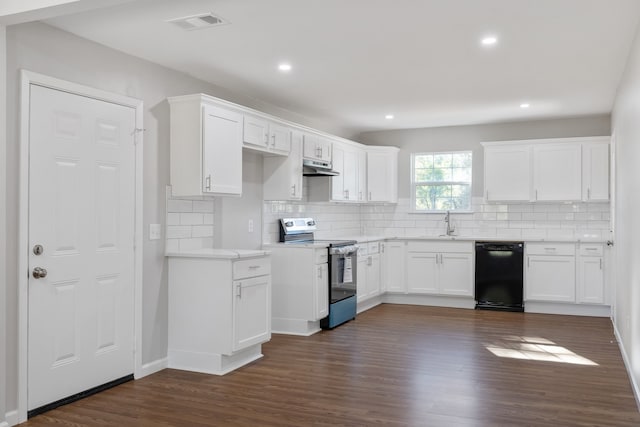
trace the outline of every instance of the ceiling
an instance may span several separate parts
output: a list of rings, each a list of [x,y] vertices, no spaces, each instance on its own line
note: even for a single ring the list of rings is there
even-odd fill
[[[334,123],[352,132],[487,123],[610,113],[640,16],[640,0],[163,0],[137,0],[110,7],[49,19],[47,23],[96,42],[183,72],[209,82],[320,121]],[[230,23],[187,32],[167,20],[211,12]],[[494,35],[498,43],[488,47],[481,44],[482,37]],[[283,60],[291,64],[292,70],[286,73],[277,70]],[[385,119],[386,114],[394,114],[393,120]]]

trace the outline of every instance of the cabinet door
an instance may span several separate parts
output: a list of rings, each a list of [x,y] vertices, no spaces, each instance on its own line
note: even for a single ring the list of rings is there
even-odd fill
[[[329,299],[329,288],[328,263],[316,264],[315,285],[315,320],[320,320],[328,315]]]
[[[473,259],[472,254],[452,253],[440,253],[439,275],[438,280],[441,294],[446,295],[469,296],[473,296],[473,287],[474,283],[473,270]]]
[[[357,301],[360,302],[364,300],[368,297],[368,279],[367,274],[369,257],[365,255],[358,253],[357,272],[357,290],[356,288],[357,296]]]
[[[339,173],[339,175],[331,177],[331,201],[343,201],[347,200],[346,193],[344,186],[344,160],[345,152],[342,147],[336,145],[334,152],[333,159],[333,170]]]
[[[530,146],[500,146],[498,147],[485,147],[484,154],[485,192],[485,196],[488,201],[530,201],[531,183]]]
[[[332,161],[332,150],[333,145],[332,141],[326,138],[320,137],[318,141],[319,159],[323,161],[330,162]]]
[[[244,143],[254,145],[258,147],[265,148],[269,147],[269,122],[264,119],[248,115],[244,115],[243,138]]]
[[[439,254],[433,253],[422,252],[407,253],[407,293],[430,293],[434,294],[438,293],[437,273],[438,267]]]
[[[284,154],[290,153],[291,148],[292,132],[290,128],[286,126],[274,123],[271,123],[269,129],[269,148],[273,151]]]
[[[300,200],[302,197],[302,139],[301,134],[293,132],[292,136],[290,153],[287,157],[279,156],[263,156],[263,196],[264,200]]]
[[[380,202],[389,201],[390,197],[389,180],[389,162],[387,157],[384,153],[372,152],[367,152],[367,186],[368,196],[367,200],[371,202]]]
[[[211,193],[240,195],[242,191],[242,133],[243,115],[213,106],[207,105],[203,107],[203,193]]]
[[[367,190],[367,158],[366,151],[360,149],[357,154],[357,199],[359,202],[363,202],[366,200]]]
[[[405,242],[386,242],[382,244],[383,269],[384,271],[382,275],[383,279],[382,288],[389,292],[406,292],[405,265]]]
[[[586,143],[582,145],[583,163],[582,169],[583,187],[583,191],[582,196],[584,201],[609,201],[609,143],[607,141],[599,143]]]
[[[578,283],[577,287],[578,293],[577,298],[577,302],[582,303],[600,304],[604,303],[604,285],[603,262],[603,257],[580,257],[578,264]]]
[[[304,133],[303,136],[303,157],[308,159],[312,159],[319,160],[321,159],[319,148],[319,136],[314,134]]]
[[[581,147],[580,143],[560,143],[556,144],[538,144],[533,147],[533,177],[534,201],[564,201],[581,200],[582,194],[581,176],[582,174]]]
[[[343,182],[343,187],[346,198],[346,200],[353,201],[358,201],[358,188],[357,184],[358,178],[357,167],[358,169],[358,161],[357,152],[351,147],[344,151],[343,174],[344,177]],[[334,147],[334,162],[335,160],[335,145]]]
[[[575,257],[571,256],[555,256],[531,255],[527,256],[526,277],[526,298],[529,300],[567,302],[575,302]]]
[[[366,288],[368,297],[372,297],[376,296],[380,294],[381,272],[381,265],[380,253],[368,256],[366,276]],[[357,279],[360,280],[360,277]]]
[[[271,335],[271,329],[270,325],[271,319],[271,289],[270,275],[257,277],[233,282],[234,291],[233,302],[233,351],[237,351],[255,344],[261,343],[269,340]]]

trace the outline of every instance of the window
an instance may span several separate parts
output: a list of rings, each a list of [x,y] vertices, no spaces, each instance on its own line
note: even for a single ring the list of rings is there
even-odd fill
[[[418,212],[455,210],[468,212],[471,208],[472,162],[472,151],[463,152],[429,153],[413,153],[411,157],[412,165],[411,183],[412,191],[412,205],[414,210]]]

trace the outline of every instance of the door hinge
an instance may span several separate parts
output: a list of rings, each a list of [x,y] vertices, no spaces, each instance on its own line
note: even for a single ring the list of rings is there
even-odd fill
[[[134,145],[136,145],[138,144],[138,140],[137,135],[146,131],[146,128],[134,128],[132,134],[134,137]]]

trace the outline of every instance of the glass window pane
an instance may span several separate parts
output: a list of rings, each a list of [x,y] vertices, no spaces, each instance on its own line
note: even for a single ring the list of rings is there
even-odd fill
[[[447,153],[443,154],[438,154],[434,155],[434,167],[439,168],[448,168],[452,166],[452,161],[453,155],[450,153]]]
[[[433,174],[433,169],[415,169],[415,181],[418,182],[430,181]]]
[[[464,153],[457,153],[453,154],[453,159],[452,166],[457,167],[467,167],[471,168],[472,164],[472,153],[470,152],[466,152]]]
[[[433,166],[433,155],[419,155],[415,156],[415,168],[432,168]]]
[[[471,180],[471,172],[470,168],[453,168],[452,171],[452,181],[457,182],[470,182]]]
[[[448,168],[437,168],[435,169],[434,170],[434,174],[437,178],[433,180],[435,181],[451,181],[452,179],[452,169]]]
[[[415,204],[413,209],[425,211],[452,210],[469,210],[471,206],[472,156],[472,152],[462,153],[429,153],[414,155],[414,174],[413,179]],[[454,185],[451,182],[464,183]]]

